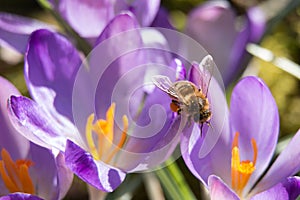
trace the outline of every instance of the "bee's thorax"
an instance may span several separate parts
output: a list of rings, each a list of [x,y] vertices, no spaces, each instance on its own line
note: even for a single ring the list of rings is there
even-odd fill
[[[210,109],[209,102],[205,94],[192,83],[188,81],[177,81],[179,82],[175,82],[173,86],[175,89],[180,95],[180,96],[184,97],[184,102],[177,101],[173,101],[171,105],[173,111],[181,112],[181,111],[186,114],[190,121],[191,120],[192,120],[197,123],[203,123],[207,122],[210,118],[211,117],[211,113]]]

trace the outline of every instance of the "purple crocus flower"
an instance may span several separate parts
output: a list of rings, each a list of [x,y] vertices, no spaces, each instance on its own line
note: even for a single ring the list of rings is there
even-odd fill
[[[277,158],[271,166],[269,167],[276,145],[279,132],[279,117],[277,107],[275,101],[266,85],[258,77],[246,77],[239,82],[235,87],[231,96],[229,117],[225,115],[226,122],[222,133],[217,143],[209,153],[204,157],[199,157],[199,151],[202,145],[202,139],[199,137],[195,137],[190,133],[183,135],[181,146],[182,154],[185,161],[192,173],[208,187],[212,199],[295,199],[300,192],[298,177],[289,177],[300,171],[300,163],[297,159],[300,153],[299,148],[297,148],[300,138],[300,130],[294,137],[282,153]]]
[[[138,21],[141,26],[150,26],[158,12],[160,5],[160,0],[132,1],[128,2],[124,0],[113,1],[99,0],[90,0],[86,1],[72,0],[65,0],[57,1],[49,0],[55,9],[69,24],[76,31],[83,37],[89,39],[94,44],[94,39],[98,38],[101,33],[108,23],[117,15],[125,11],[130,11],[136,16]],[[34,31],[40,29],[45,29],[54,30],[53,26],[50,25],[37,20],[8,13],[0,12],[0,45],[8,45],[21,53],[25,52],[29,36]]]
[[[237,16],[233,8],[229,5],[227,1],[224,1],[210,1],[205,3],[191,11],[187,19],[186,29],[186,33],[202,45],[215,59],[216,64],[221,72],[225,85],[226,86],[240,73],[242,72],[242,68],[246,61],[249,60],[249,56],[246,52],[246,45],[250,42],[258,42],[263,34],[265,25],[265,20],[263,14],[259,9],[254,7],[248,10],[245,16]]]
[[[131,13],[123,13],[112,19],[97,40],[98,45],[93,51],[86,62],[82,63],[79,54],[70,42],[61,35],[45,30],[38,30],[31,35],[25,58],[25,79],[31,95],[34,101],[28,98],[12,96],[9,101],[9,106],[11,113],[11,117],[18,129],[22,131],[23,135],[33,142],[45,147],[57,149],[65,153],[66,163],[77,176],[98,189],[109,192],[114,190],[124,179],[128,172],[144,170],[155,166],[166,160],[176,146],[180,136],[170,126],[173,121],[172,114],[169,108],[163,114],[161,110],[151,107],[155,104],[163,105],[163,109],[169,106],[166,95],[157,94],[157,90],[146,89],[144,82],[148,61],[161,56],[152,50],[142,49],[144,41],[137,22]],[[143,105],[143,110],[140,110],[141,101]],[[161,61],[164,66],[165,61]]]
[[[111,19],[112,19],[117,15],[124,11],[131,11],[137,18],[141,26],[149,26],[154,19],[159,9],[160,4],[160,0],[145,0],[141,1],[137,0],[132,1],[120,0],[116,1],[98,0],[67,0],[55,1],[51,1],[55,8],[62,16],[82,37],[89,38],[97,38]]]
[[[56,157],[47,149],[38,146],[32,143],[20,134],[12,125],[8,116],[7,105],[7,99],[12,95],[20,95],[19,91],[8,81],[0,76],[0,83],[1,87],[0,92],[0,125],[1,129],[0,140],[0,147],[1,151],[0,160],[0,199],[41,199],[39,198],[56,200],[63,198],[71,185],[73,176],[70,170],[66,167],[63,154],[59,153]]]
[[[170,17],[168,12],[164,7],[160,7],[160,8],[157,13],[157,14],[152,23],[151,26],[156,27],[160,27],[168,29],[175,29],[172,25],[170,21]]]
[[[0,12],[0,45],[7,46],[14,48],[16,50],[21,53],[25,53],[26,49],[26,46],[28,42],[28,39],[31,33],[36,30],[46,28],[50,30],[51,30],[55,29],[50,25],[33,19],[12,14],[3,12]]]

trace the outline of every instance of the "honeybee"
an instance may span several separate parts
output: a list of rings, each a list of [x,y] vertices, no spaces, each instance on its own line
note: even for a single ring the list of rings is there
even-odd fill
[[[214,66],[212,57],[209,55],[203,59],[199,65],[197,72],[193,72],[194,78],[198,79],[199,85],[198,87],[192,82],[185,80],[180,80],[173,83],[167,76],[159,75],[153,76],[152,79],[153,83],[160,89],[171,97],[172,101],[170,104],[170,107],[173,112],[177,112],[179,114],[184,114],[187,118],[190,124],[192,120],[196,123],[201,124],[201,131],[204,123],[210,125],[209,120],[211,119],[212,113],[210,109],[210,105],[207,96],[209,85],[212,75],[212,70]]]

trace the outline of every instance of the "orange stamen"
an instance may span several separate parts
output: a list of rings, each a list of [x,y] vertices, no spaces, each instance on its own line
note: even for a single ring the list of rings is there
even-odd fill
[[[128,119],[126,115],[124,115],[122,119],[123,119],[124,129],[122,133],[122,135],[119,143],[117,147],[119,148],[119,149],[123,147],[124,144],[127,137],[128,125]]]
[[[21,165],[19,171],[20,179],[21,183],[25,183],[27,184],[22,184],[22,188],[24,192],[31,194],[35,193],[34,192],[34,186],[28,171],[28,166],[25,165]]]
[[[104,155],[103,154],[110,151],[113,145],[114,133],[114,120],[115,104],[113,103],[107,111],[106,116],[106,120],[102,119],[98,120],[94,123],[93,122],[94,118],[94,114],[91,114],[87,121],[86,128],[86,136],[88,145],[91,153],[96,160],[98,160],[103,159]],[[123,147],[127,138],[128,124],[128,120],[126,116],[123,116],[123,120],[124,128],[122,132],[121,138],[117,146],[115,147],[114,148],[110,154],[107,154],[105,162],[110,162],[115,154]],[[95,134],[98,140],[97,143],[97,148],[94,142],[93,133]]]
[[[32,194],[34,194],[34,186],[28,171],[30,166],[34,165],[31,161],[27,160],[18,160],[15,162],[11,159],[10,154],[4,149],[2,149],[1,154],[2,159],[0,162],[0,174],[2,178],[5,185],[9,192],[13,193],[14,192],[22,192]]]
[[[253,138],[251,141],[253,149],[253,161],[246,160],[244,161],[240,161],[240,155],[239,151],[238,142],[239,133],[237,132],[235,135],[232,145],[232,152],[231,167],[232,187],[237,193],[240,197],[242,194],[243,190],[248,182],[252,174],[255,170],[255,166],[257,157],[258,149],[256,143],[256,142]]]
[[[4,162],[2,161],[0,161],[0,174],[4,183],[6,187],[9,191],[10,192],[16,192],[18,191],[18,187],[13,183],[12,179],[8,176],[6,170],[5,172]]]
[[[253,155],[253,165],[255,166],[256,163],[258,150],[257,145],[255,139],[252,138],[251,142],[252,144],[254,154]]]

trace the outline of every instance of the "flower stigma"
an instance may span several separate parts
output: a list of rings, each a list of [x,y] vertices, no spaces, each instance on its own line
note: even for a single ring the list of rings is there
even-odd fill
[[[92,114],[88,117],[86,125],[86,137],[89,149],[93,157],[97,160],[101,160],[107,163],[109,163],[117,152],[123,147],[127,138],[128,124],[128,119],[126,115],[122,116],[123,124],[123,130],[118,145],[112,148],[113,144],[114,136],[114,119],[115,107],[115,103],[112,103],[108,109],[106,113],[106,120],[100,119],[94,122],[94,114]],[[106,153],[111,152],[108,154]]]
[[[21,192],[25,193],[34,194],[35,192],[34,186],[28,170],[29,170],[29,167],[33,165],[33,162],[29,160],[16,160],[16,162],[13,161],[8,151],[3,148],[1,151],[1,154],[2,160],[0,160],[0,174],[4,183],[4,184],[10,193],[17,192]]]
[[[258,151],[255,139],[252,138],[251,143],[252,143],[253,153],[253,161],[248,160],[240,161],[240,155],[239,151],[238,142],[239,133],[237,131],[236,133],[233,141],[232,148],[231,169],[232,188],[241,198],[243,190],[250,178],[250,177],[255,170],[255,167],[257,156]]]

